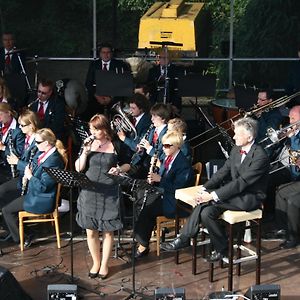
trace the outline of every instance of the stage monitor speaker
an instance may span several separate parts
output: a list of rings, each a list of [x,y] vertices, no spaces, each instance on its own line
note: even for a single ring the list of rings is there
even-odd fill
[[[158,288],[156,289],[155,290],[155,300],[185,300],[185,289],[183,288],[173,288],[175,289],[169,288]]]
[[[48,295],[48,300],[76,300],[77,298],[77,285],[69,284],[54,284],[52,285],[48,285],[47,289]]]
[[[251,286],[246,293],[245,296],[252,300],[280,300],[280,286],[278,285],[253,285],[255,286]]]
[[[10,271],[2,267],[0,267],[0,299],[11,300],[32,300],[32,298],[27,295],[22,288],[15,278],[10,272]]]

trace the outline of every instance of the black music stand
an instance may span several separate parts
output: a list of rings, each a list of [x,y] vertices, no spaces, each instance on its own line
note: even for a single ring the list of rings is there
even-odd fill
[[[127,186],[131,186],[130,191],[129,198],[132,202],[132,228],[133,232],[132,237],[132,260],[131,258],[132,266],[132,291],[122,288],[122,291],[126,291],[130,294],[122,300],[135,299],[138,295],[135,286],[135,252],[137,243],[135,237],[135,217],[136,213],[137,193],[137,189],[143,188],[147,188],[151,189],[151,192],[159,190],[146,182],[146,180],[137,179],[133,179],[126,174],[116,175],[111,174],[107,173],[107,175],[111,178],[117,183],[121,185]],[[142,294],[139,296],[142,296],[144,300],[148,297]]]
[[[67,171],[59,169],[43,167],[44,171],[53,178],[56,182],[61,184],[62,186],[69,187],[70,189],[70,242],[71,248],[70,246],[71,260],[71,282],[73,283],[74,279],[73,272],[73,216],[73,207],[72,203],[73,201],[73,197],[72,188],[76,187],[93,189],[93,184],[88,178],[85,174],[76,172],[74,171]]]
[[[122,72],[122,67],[118,73],[112,71],[108,71],[96,70],[96,95],[99,95],[115,97],[132,97],[134,88],[133,77],[130,72]]]

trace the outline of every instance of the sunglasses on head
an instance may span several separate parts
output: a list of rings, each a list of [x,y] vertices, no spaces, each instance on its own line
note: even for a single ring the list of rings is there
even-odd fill
[[[167,149],[171,148],[173,145],[171,144],[163,144],[163,147]]]

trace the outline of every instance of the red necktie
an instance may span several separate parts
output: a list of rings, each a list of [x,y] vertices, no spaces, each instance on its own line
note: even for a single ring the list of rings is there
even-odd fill
[[[29,142],[30,136],[26,136],[25,141],[24,149],[26,150],[28,148],[29,144]]]
[[[2,130],[2,135],[5,135],[8,130],[9,126],[10,125],[3,125]]]
[[[244,150],[240,150],[240,154],[242,155],[244,155],[242,154],[247,155],[247,152]]]
[[[136,123],[137,121],[135,117],[133,117],[132,119],[132,123],[135,127],[136,125]]]
[[[38,165],[40,165],[43,158],[46,156],[47,152],[46,151],[42,153],[38,158]]]
[[[170,164],[173,158],[170,154],[169,157],[168,155],[165,161],[164,164],[165,169],[168,170]]]
[[[104,71],[108,71],[107,64],[108,63],[103,63],[103,67],[102,70]]]
[[[10,54],[8,54],[7,56],[6,54],[5,63],[7,65],[9,65],[11,62]]]
[[[152,141],[154,145],[155,143],[156,145],[156,143],[158,139],[158,134],[155,130],[154,132]]]
[[[43,102],[39,102],[40,107],[39,108],[37,113],[39,117],[40,120],[43,121],[45,117],[44,106]]]

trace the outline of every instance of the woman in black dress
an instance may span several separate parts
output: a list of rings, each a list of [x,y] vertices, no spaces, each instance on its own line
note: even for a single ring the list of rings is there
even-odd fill
[[[88,178],[93,182],[95,189],[83,189],[80,193],[77,205],[78,209],[77,218],[77,222],[81,228],[86,229],[88,246],[93,260],[93,265],[89,273],[89,277],[94,278],[99,277],[103,279],[107,277],[108,271],[108,263],[113,244],[113,232],[122,228],[122,224],[119,212],[119,196],[120,192],[118,186],[111,177],[107,176],[107,172],[114,173],[118,173],[118,171],[125,171],[125,165],[119,166],[119,161],[120,153],[119,144],[115,143],[112,139],[113,134],[108,120],[104,115],[96,114],[89,122],[90,128],[90,132],[94,138],[85,141],[82,153],[75,163],[75,167],[78,172],[84,171]],[[100,256],[100,251],[99,232],[102,232],[102,237],[103,241],[102,248],[102,260]]]

